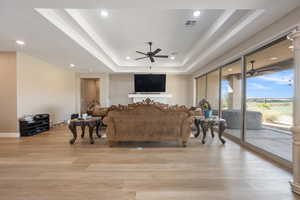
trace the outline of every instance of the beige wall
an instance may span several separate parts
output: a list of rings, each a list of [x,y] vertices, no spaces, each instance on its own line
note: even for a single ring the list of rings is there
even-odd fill
[[[6,138],[10,136],[6,134],[12,134],[17,132],[17,83],[16,78],[17,80],[16,73],[16,53],[8,52],[0,52],[0,138],[1,134],[6,135]]]
[[[130,93],[134,92],[134,79],[133,74],[129,74],[127,73],[125,74],[110,74],[109,77],[110,87],[109,92],[110,90],[109,95],[110,105],[116,105],[121,104],[125,105],[133,102],[132,101],[132,100],[128,98],[128,93]]]
[[[17,53],[17,61],[18,93],[18,117],[28,114],[48,113],[50,114],[52,123],[58,123],[68,119],[71,114],[75,112],[75,73],[68,69],[67,69],[49,64],[37,58],[21,53]]]
[[[187,75],[173,75],[167,74],[166,83],[166,92],[167,92],[173,95],[169,102],[171,104],[187,105],[188,106],[192,105],[192,101],[193,101],[192,97],[193,91],[192,89],[193,83],[191,76]],[[128,93],[134,92],[134,75],[126,73],[127,74],[110,74],[109,79],[110,77],[110,92],[109,97],[111,105],[126,104],[132,103],[132,99],[128,99]]]
[[[171,94],[173,96],[170,101],[170,104],[176,104],[181,105],[192,106],[193,102],[193,81],[190,75],[175,75],[167,74],[166,89],[167,92]]]

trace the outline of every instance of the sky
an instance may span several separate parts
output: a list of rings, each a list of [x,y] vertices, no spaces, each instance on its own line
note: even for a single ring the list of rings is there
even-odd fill
[[[286,70],[279,72],[273,72],[275,73],[249,78],[247,78],[247,98],[292,98],[293,96],[293,78],[294,70],[292,69],[288,69],[290,70]],[[228,92],[232,92],[232,90],[229,86],[228,82],[226,81],[222,81],[222,94],[226,94]]]

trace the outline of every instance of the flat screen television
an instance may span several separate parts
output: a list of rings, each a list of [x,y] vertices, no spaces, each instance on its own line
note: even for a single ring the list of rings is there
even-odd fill
[[[135,74],[134,77],[135,92],[165,92],[166,82],[166,75],[164,74]]]

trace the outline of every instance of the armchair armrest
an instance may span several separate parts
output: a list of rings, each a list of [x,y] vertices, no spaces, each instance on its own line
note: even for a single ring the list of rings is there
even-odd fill
[[[192,125],[194,121],[195,116],[194,118],[194,116],[190,116],[186,119],[185,119],[182,125],[182,129],[181,136],[184,141],[188,141],[187,140],[190,136],[192,129]]]
[[[107,127],[106,134],[108,138],[110,138],[114,136],[115,136],[115,127],[114,120],[110,117],[108,116],[104,118],[103,121],[104,124],[108,126]]]
[[[111,118],[107,116],[108,117],[104,117],[103,122],[104,124],[108,126],[111,122],[112,124],[112,119]]]

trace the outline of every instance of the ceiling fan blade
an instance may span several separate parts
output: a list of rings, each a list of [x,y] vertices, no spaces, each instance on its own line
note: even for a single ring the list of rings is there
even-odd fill
[[[156,55],[152,57],[163,58],[168,58],[168,55]]]
[[[153,55],[154,55],[160,52],[162,50],[160,48],[156,49],[153,53]]]
[[[146,55],[148,54],[138,51],[135,52],[145,55]]]
[[[135,60],[138,60],[147,58],[149,56],[145,56],[145,57],[136,58]]]
[[[152,63],[155,62],[154,58],[151,56],[149,57]]]

